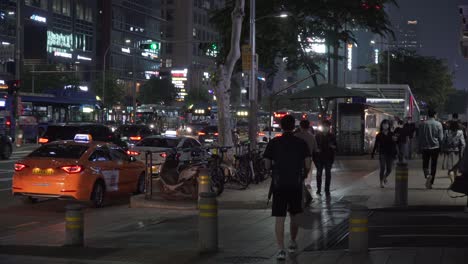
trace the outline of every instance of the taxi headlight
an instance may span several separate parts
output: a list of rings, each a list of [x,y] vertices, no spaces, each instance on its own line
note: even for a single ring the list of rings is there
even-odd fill
[[[191,127],[187,127],[187,129],[186,129],[188,133],[192,133],[192,131],[193,131]]]

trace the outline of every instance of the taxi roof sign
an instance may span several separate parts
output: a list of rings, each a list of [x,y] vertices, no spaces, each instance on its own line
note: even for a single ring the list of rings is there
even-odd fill
[[[76,134],[74,138],[74,141],[80,143],[88,143],[92,141],[92,136],[89,134]]]

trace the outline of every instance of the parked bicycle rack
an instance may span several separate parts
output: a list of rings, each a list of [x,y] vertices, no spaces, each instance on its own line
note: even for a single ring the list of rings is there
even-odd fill
[[[152,199],[153,189],[153,175],[155,174],[153,170],[154,170],[155,166],[159,166],[159,170],[161,169],[162,163],[154,163],[153,160],[154,154],[160,155],[161,153],[165,153],[165,151],[147,151],[145,154],[145,187],[146,185],[145,192],[145,199],[148,199],[146,200]]]

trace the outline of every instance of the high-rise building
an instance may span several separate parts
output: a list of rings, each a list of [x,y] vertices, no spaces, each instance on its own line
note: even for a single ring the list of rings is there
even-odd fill
[[[393,29],[396,37],[396,41],[390,38],[387,41],[392,49],[406,49],[406,50],[419,52],[422,47],[420,36],[419,37],[420,32],[420,28],[419,21],[415,19],[411,20],[403,20],[400,22],[394,22],[394,27]]]
[[[94,64],[96,57],[96,31],[94,26],[96,21],[96,1],[92,0],[21,0],[21,18],[24,31],[22,45],[23,60],[26,72],[36,65],[54,65],[64,71],[76,71],[76,76],[86,85],[90,85],[93,78]],[[9,1],[5,0],[0,3],[0,19],[6,23],[0,23],[0,62],[14,61],[14,46],[16,42],[16,1]],[[29,87],[22,87],[27,91]],[[53,88],[64,88],[62,87],[49,87]]]
[[[100,69],[104,71],[103,64],[107,72],[117,78],[120,83],[124,84],[127,89],[127,94],[131,97],[135,91],[137,94],[141,85],[153,76],[159,76],[162,27],[161,8],[161,4],[160,0],[101,0],[99,8],[99,17],[97,25],[100,34],[98,42],[99,47],[98,54]],[[125,104],[131,105],[130,101]]]
[[[214,25],[210,24],[209,19],[209,12],[216,9],[223,7],[225,0],[162,0],[162,13],[166,21],[164,32],[164,38],[166,42],[163,48],[164,51],[163,55],[162,66],[165,71],[173,74],[173,81],[178,91],[178,101],[183,101],[189,89],[205,89],[209,87],[209,72],[213,70],[215,65],[215,57],[217,54],[217,46],[219,39],[219,35],[216,31]],[[200,44],[210,45],[208,49],[202,49]]]
[[[468,6],[459,6],[459,11],[461,19],[460,41],[460,48],[462,55],[466,58],[468,58]]]

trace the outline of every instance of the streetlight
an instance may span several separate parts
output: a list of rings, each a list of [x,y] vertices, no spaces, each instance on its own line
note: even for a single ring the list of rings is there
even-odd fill
[[[106,58],[109,51],[111,47],[111,44],[109,44],[109,45],[105,51],[103,58],[103,78],[102,85],[103,89],[102,96],[102,102],[105,109],[105,96],[106,72]]]
[[[256,18],[256,0],[250,0],[250,38],[249,42],[251,49],[251,63],[250,76],[249,99],[250,103],[249,126],[249,139],[252,150],[256,148],[257,136],[258,125],[257,124],[257,113],[258,109],[256,80],[257,82],[256,69],[256,39],[255,41],[256,33],[256,22],[266,18],[274,17],[285,18],[289,17],[289,14],[287,12],[283,12],[278,15],[269,15],[258,18]]]

